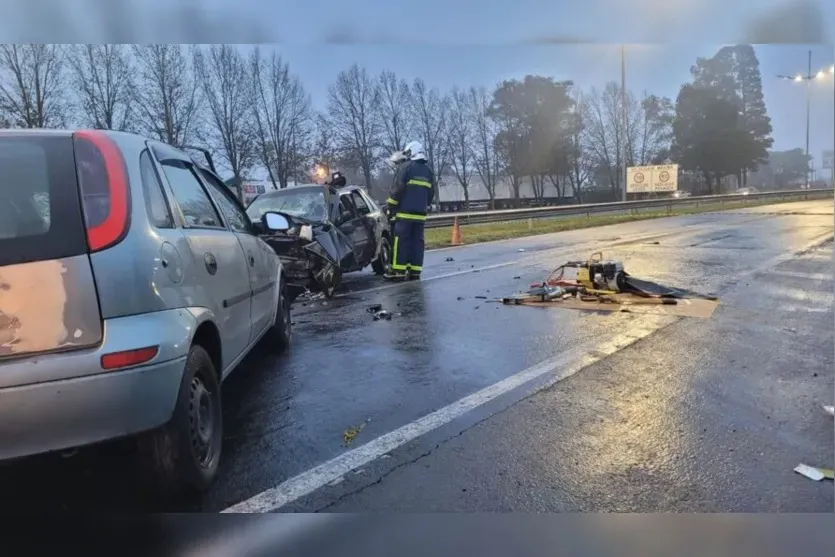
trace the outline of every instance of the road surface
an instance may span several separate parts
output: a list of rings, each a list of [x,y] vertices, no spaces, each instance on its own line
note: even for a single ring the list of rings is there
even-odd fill
[[[218,484],[202,502],[185,504],[151,498],[138,480],[129,443],[115,443],[82,451],[68,459],[54,454],[9,464],[0,469],[3,511],[40,510],[365,511],[832,511],[832,482],[813,482],[791,471],[799,463],[833,467],[833,421],[820,407],[833,404],[833,288],[832,265],[833,205],[831,201],[794,203],[641,222],[428,252],[422,283],[386,284],[368,273],[352,276],[335,300],[302,302],[294,307],[294,347],[278,358],[261,351],[251,356],[224,386],[225,452]],[[630,274],[721,296],[722,304],[710,320],[500,306],[485,299],[509,294],[545,277],[557,264],[600,250],[609,258],[622,259]],[[395,317],[375,322],[366,308],[381,303]]]

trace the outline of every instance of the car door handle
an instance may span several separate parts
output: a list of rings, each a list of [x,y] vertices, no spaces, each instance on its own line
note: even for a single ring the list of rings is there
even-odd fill
[[[212,253],[206,253],[204,257],[205,266],[210,275],[215,275],[217,271],[217,261],[215,257]]]

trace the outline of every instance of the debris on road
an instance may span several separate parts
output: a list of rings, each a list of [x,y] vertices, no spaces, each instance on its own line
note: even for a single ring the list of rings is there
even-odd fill
[[[682,289],[664,286],[653,282],[636,278],[626,273],[621,261],[603,260],[602,253],[594,253],[587,261],[570,261],[557,268],[542,283],[532,284],[528,291],[516,293],[508,297],[501,298],[501,302],[507,305],[526,305],[544,307],[558,307],[591,311],[602,311],[663,314],[690,317],[709,318],[720,303],[715,296],[705,295]],[[574,270],[575,277],[566,277],[566,270]]]
[[[830,480],[835,479],[835,470],[832,469],[815,467],[801,463],[792,470],[814,481],[820,481],[825,478]]]
[[[371,314],[372,314],[374,321],[382,320],[391,320],[392,314],[383,308],[382,304],[374,304],[366,308],[366,311]]]
[[[484,299],[484,300],[488,299],[487,296],[476,296],[473,298],[478,299]]]
[[[518,252],[524,252],[527,251],[523,248],[520,248],[519,247]]]
[[[835,406],[823,406],[824,411],[830,415],[833,416],[835,416]]]
[[[445,260],[447,262],[453,262],[454,260],[454,258],[452,257],[446,257]]]
[[[366,421],[357,426],[353,426],[345,430],[343,434],[343,446],[349,446],[364,428],[367,425],[368,421],[367,419]]]

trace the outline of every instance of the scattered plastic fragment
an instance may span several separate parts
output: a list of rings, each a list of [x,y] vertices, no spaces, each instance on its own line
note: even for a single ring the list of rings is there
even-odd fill
[[[380,312],[375,313],[373,317],[375,321],[381,320],[391,320],[393,315],[389,312],[385,310],[378,311]]]
[[[448,262],[453,262],[454,260],[454,258],[452,257],[446,257],[445,261]]]
[[[823,406],[824,411],[830,415],[835,416],[835,406]]]
[[[814,481],[820,481],[825,478],[830,479],[835,478],[835,470],[831,469],[815,467],[807,465],[801,463],[792,470]]]
[[[523,248],[520,248],[519,247],[518,252],[524,252],[527,251]]]
[[[476,299],[485,299],[486,301],[487,297],[485,296],[475,296]]]

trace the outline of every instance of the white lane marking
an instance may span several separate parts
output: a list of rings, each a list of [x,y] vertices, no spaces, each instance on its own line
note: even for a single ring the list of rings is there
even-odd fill
[[[631,322],[630,332],[619,335],[607,343],[594,345],[594,351],[588,352],[582,348],[576,348],[553,357],[401,427],[296,476],[276,486],[222,511],[224,513],[260,513],[273,511],[301,498],[351,472],[412,441],[513,390],[551,373],[557,372],[542,389],[573,375],[582,369],[646,337],[678,319],[667,316],[643,316]]]
[[[833,280],[833,275],[824,273],[807,273],[784,270],[771,270],[769,274],[787,277],[807,280],[820,281]]]
[[[630,332],[623,333],[589,351],[584,346],[572,349],[524,370],[464,398],[364,444],[226,509],[221,513],[262,513],[276,510],[313,492],[351,472],[412,441],[515,389],[530,383],[550,373],[555,374],[536,391],[543,390],[575,374],[585,368],[682,319],[677,317],[648,315],[643,315],[631,321]],[[828,232],[801,247],[771,258],[760,265],[742,272],[732,278],[730,282],[737,283],[744,277],[768,271],[781,263],[795,258],[799,252],[805,252],[832,238],[833,234]]]

